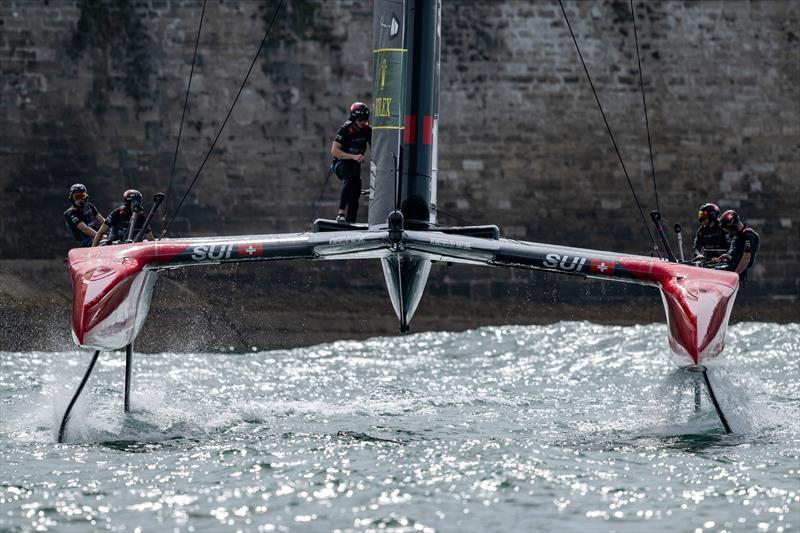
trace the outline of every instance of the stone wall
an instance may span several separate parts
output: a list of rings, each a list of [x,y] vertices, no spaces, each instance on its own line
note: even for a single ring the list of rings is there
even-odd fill
[[[111,210],[125,188],[137,187],[147,194],[167,189],[202,2],[186,0],[142,0],[127,2],[4,0],[0,5],[0,189],[7,204],[0,217],[0,255],[4,258],[50,258],[63,256],[70,243],[62,219],[67,188],[74,181],[84,182],[101,211]],[[648,254],[651,244],[584,73],[557,2],[443,1],[439,168],[440,223],[495,223],[511,238]],[[800,3],[790,1],[736,2],[636,2],[636,13],[660,207],[669,223],[682,222],[691,238],[697,206],[709,200],[739,211],[762,235],[762,249],[745,299],[796,299],[800,291],[798,250],[800,221]],[[222,136],[171,229],[174,236],[301,231],[307,229],[326,174],[332,137],[352,100],[371,100],[371,3],[366,1],[287,0]],[[277,1],[209,0],[176,168],[172,208],[199,168],[254,56]],[[645,215],[656,206],[628,1],[566,2],[567,12]],[[431,292],[479,298],[502,298],[512,284],[540,282],[546,294],[586,294],[588,285],[566,279],[558,284],[547,276],[454,267],[432,277]],[[338,199],[338,183],[330,183],[316,214],[333,217]],[[365,268],[356,262],[341,264],[341,279],[319,281],[333,285],[356,277]],[[600,298],[631,294],[597,284],[588,293]],[[369,268],[380,284],[380,269]]]

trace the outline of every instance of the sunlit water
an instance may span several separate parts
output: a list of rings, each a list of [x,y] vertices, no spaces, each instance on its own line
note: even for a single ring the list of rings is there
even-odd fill
[[[665,326],[616,327],[564,322],[550,326],[494,327],[459,333],[428,333],[331,344],[293,350],[236,354],[137,354],[131,415],[122,414],[123,353],[103,354],[68,427],[68,444],[55,444],[59,418],[90,357],[85,353],[0,353],[0,530],[115,531],[365,531],[798,531],[800,520],[800,325],[745,323],[730,328],[726,358],[710,370],[711,381],[736,433],[727,436],[706,396],[699,414],[694,411],[693,375],[677,369],[667,355]]]

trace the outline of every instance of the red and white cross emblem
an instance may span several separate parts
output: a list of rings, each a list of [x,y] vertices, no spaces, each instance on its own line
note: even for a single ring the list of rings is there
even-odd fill
[[[606,275],[610,275],[613,274],[615,267],[614,263],[610,261],[592,260],[590,266],[590,272]]]
[[[261,257],[263,254],[263,244],[257,243],[249,243],[247,244],[238,244],[237,249],[238,257],[240,258]]]

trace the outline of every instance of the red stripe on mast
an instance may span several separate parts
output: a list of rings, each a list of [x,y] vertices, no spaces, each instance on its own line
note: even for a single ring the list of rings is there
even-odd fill
[[[405,117],[404,140],[404,144],[414,144],[415,142],[416,119],[416,115],[406,115]]]
[[[433,132],[433,119],[432,115],[424,115],[423,132],[423,144],[430,145],[432,144]]]

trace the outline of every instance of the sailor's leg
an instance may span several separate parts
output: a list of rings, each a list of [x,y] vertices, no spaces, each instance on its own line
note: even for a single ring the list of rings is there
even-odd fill
[[[133,342],[126,346],[125,380],[124,387],[124,413],[130,413],[130,398],[131,378],[133,359]]]
[[[98,349],[94,354],[82,380],[81,381],[64,414],[61,422],[58,434],[58,443],[63,443],[67,424],[72,410],[76,402],[89,378],[98,359],[100,351]]]
[[[348,192],[348,206],[347,210],[346,221],[352,223],[356,223],[362,184],[361,179],[357,176],[348,178],[346,188]]]
[[[347,206],[349,189],[348,188],[347,181],[344,180],[341,193],[340,197],[339,210],[340,213],[344,213]]]
[[[709,395],[717,413],[722,423],[726,433],[732,433],[731,429],[721,409],[717,400],[709,379],[707,371],[705,368],[702,374],[709,392]]]
[[[341,216],[345,213],[347,202],[347,195],[348,191],[347,186],[347,180],[349,176],[347,163],[344,161],[337,161],[332,167],[336,175],[342,183],[342,189],[340,197],[339,208],[338,212]]]

